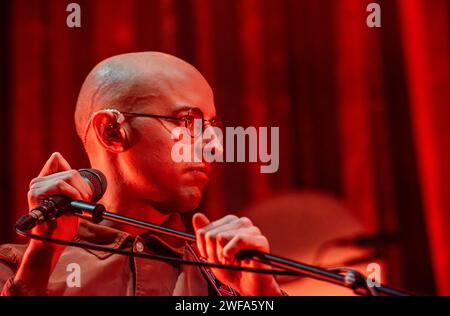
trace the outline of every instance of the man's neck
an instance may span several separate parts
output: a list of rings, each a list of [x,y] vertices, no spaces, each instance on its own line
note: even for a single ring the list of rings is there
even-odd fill
[[[119,196],[114,196],[110,194],[105,196],[101,199],[100,203],[104,205],[106,209],[110,212],[119,214],[123,216],[151,223],[157,225],[164,225],[170,217],[172,213],[164,213],[157,209],[151,202],[142,200],[135,200],[131,198],[123,198]],[[128,233],[134,236],[147,232],[149,230],[142,229],[121,223],[112,222],[108,222],[108,226]]]
[[[134,192],[130,191],[127,187],[121,185],[121,179],[115,170],[120,169],[117,165],[117,161],[108,156],[99,155],[94,162],[91,159],[91,165],[94,169],[98,166],[110,166],[110,168],[102,168],[106,177],[110,182],[107,190],[99,203],[103,204],[109,212],[158,225],[163,225],[171,217],[171,213],[161,209],[158,204],[148,200],[136,197]],[[112,222],[108,221],[108,226],[115,228],[128,233],[134,236],[147,232],[148,230],[138,228],[125,224]]]

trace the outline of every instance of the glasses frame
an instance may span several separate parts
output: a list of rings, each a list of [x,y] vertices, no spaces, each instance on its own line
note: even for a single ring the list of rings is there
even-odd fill
[[[116,114],[118,118],[118,123],[121,124],[125,121],[125,116],[151,118],[169,120],[184,121],[186,128],[190,131],[192,130],[188,126],[188,118],[193,116],[189,114],[194,110],[198,110],[198,114],[201,114],[202,123],[202,127],[204,131],[206,125],[205,122],[209,122],[211,127],[216,127],[222,129],[223,125],[221,121],[217,116],[213,118],[208,120],[204,119],[204,113],[199,109],[195,107],[188,109],[188,114],[181,116],[170,116],[166,115],[150,114],[130,112],[122,112],[116,109],[111,108],[98,111],[93,114],[90,119],[85,129],[83,140],[86,146],[87,136],[88,132],[93,119],[98,113],[105,112],[112,112]],[[194,133],[190,133],[191,138],[196,138],[194,137],[199,136],[202,134],[196,135],[191,135]],[[194,117],[194,123],[197,118]]]
[[[193,121],[192,124],[196,124],[195,123],[195,119],[201,119],[191,114],[193,110],[199,111],[196,113],[201,115],[202,123],[202,127],[204,131],[207,122],[210,126],[215,127],[222,129],[222,124],[221,120],[217,117],[210,119],[204,119],[204,114],[200,109],[193,107],[195,108],[189,108],[187,114],[182,116],[173,116],[153,114],[140,113],[130,112],[120,112],[125,116],[138,117],[151,118],[167,120],[173,120],[180,121],[184,122],[186,128],[191,132],[191,127],[188,126],[189,122],[189,117],[193,117]],[[197,135],[193,135],[193,133],[190,133],[191,138],[194,138],[202,134]],[[196,126],[194,125],[194,130]]]

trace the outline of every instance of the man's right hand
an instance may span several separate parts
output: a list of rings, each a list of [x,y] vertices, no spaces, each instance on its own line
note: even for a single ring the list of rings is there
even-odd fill
[[[69,164],[60,153],[53,153],[42,169],[39,175],[30,182],[30,187],[28,193],[28,202],[29,210],[36,208],[42,201],[51,196],[56,195],[63,195],[75,200],[91,201],[93,192],[90,187],[77,170],[72,169]],[[56,221],[49,221],[36,226],[32,232],[35,234],[42,235],[53,238],[64,239],[72,239],[76,233],[79,221],[78,217],[66,215],[62,215]],[[29,243],[35,247],[44,246],[59,249],[64,247],[54,244],[44,243],[37,240],[33,240]]]
[[[38,206],[42,201],[51,196],[56,195],[63,195],[76,200],[91,201],[93,192],[90,187],[82,177],[77,170],[73,170],[65,159],[58,153],[53,153],[44,166],[38,176],[30,182],[30,188],[28,194],[28,204],[30,211]],[[65,247],[64,246],[32,239],[25,252],[23,259],[15,276],[14,282],[33,289],[33,294],[39,295],[43,295],[47,286],[49,278],[59,258]],[[79,217],[67,215],[63,215],[54,221],[50,221],[40,224],[33,228],[31,233],[59,239],[71,240],[75,235],[77,231],[79,223]]]

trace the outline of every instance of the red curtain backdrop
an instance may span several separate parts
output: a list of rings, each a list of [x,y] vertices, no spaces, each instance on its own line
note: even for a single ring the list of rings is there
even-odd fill
[[[72,1],[50,0],[2,0],[1,102],[3,151],[1,160],[2,176],[1,182],[0,237],[2,242],[18,241],[12,229],[14,221],[27,209],[26,195],[29,181],[36,176],[51,152],[60,151],[75,168],[86,167],[88,162],[75,132],[73,116],[77,95],[84,78],[96,63],[115,54],[137,51],[157,50],[176,55],[195,65],[205,76],[215,90],[217,111],[228,126],[280,126],[280,170],[272,175],[261,174],[257,164],[219,164],[215,170],[201,208],[212,217],[217,218],[287,190],[309,188],[322,190],[341,199],[370,232],[398,232],[401,242],[396,252],[386,254],[390,268],[388,283],[423,293],[450,294],[450,162],[449,21],[450,4],[448,0],[319,0],[84,0]],[[81,29],[66,27],[66,5],[75,1],[81,5]],[[381,5],[382,28],[366,27],[366,7],[372,1]]]

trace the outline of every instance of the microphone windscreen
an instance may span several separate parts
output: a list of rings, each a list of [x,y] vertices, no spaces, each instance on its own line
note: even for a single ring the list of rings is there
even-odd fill
[[[88,183],[93,191],[92,202],[94,203],[100,200],[106,191],[107,187],[107,180],[103,173],[100,171],[96,169],[80,169],[78,170],[81,175]]]

